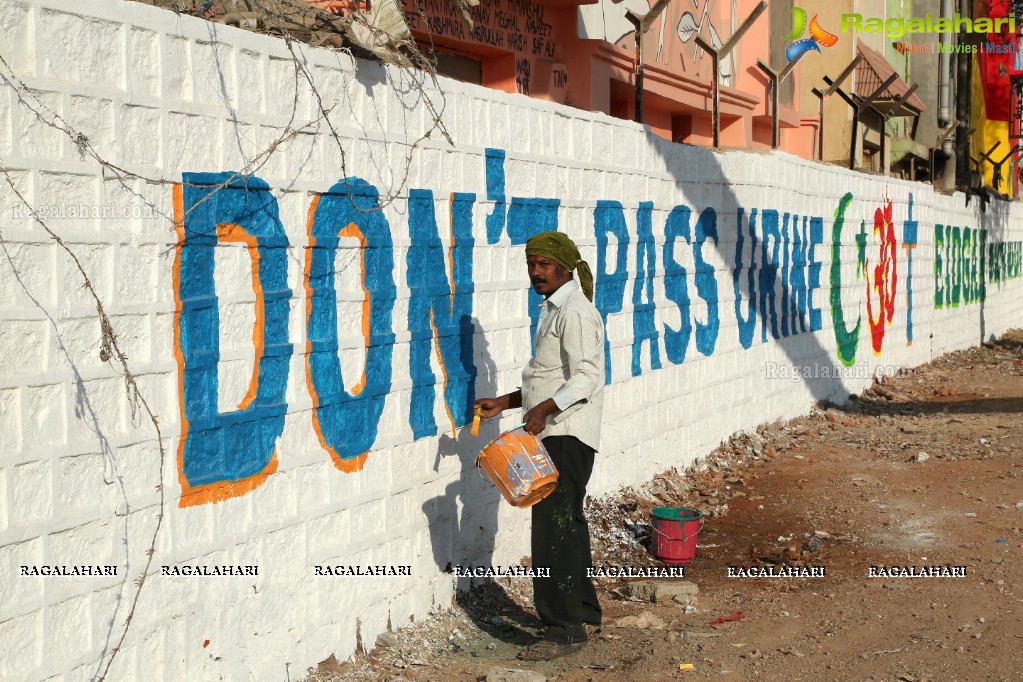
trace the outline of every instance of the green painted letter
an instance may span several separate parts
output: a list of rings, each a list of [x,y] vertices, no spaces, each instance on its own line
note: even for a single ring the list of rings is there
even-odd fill
[[[846,328],[841,298],[841,232],[844,225],[845,213],[853,198],[852,193],[847,193],[841,200],[836,212],[832,235],[831,264],[831,282],[830,299],[833,324],[840,360],[846,366],[853,366],[857,350],[862,317],[858,317],[855,327],[851,332]]]

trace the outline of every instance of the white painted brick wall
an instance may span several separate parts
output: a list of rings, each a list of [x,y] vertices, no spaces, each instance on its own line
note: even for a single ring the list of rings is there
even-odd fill
[[[474,192],[474,358],[480,395],[514,390],[530,349],[522,246],[487,243],[486,148],[505,149],[505,196],[559,198],[559,224],[597,271],[596,201],[621,201],[631,239],[623,309],[607,318],[614,383],[607,387],[603,445],[589,490],[596,496],[645,479],[668,466],[685,467],[737,429],[806,412],[820,397],[839,400],[868,386],[869,378],[808,383],[766,379],[766,363],[839,366],[830,302],[831,230],[840,197],[853,193],[840,248],[841,304],[849,327],[862,315],[857,367],[914,366],[942,353],[976,344],[984,338],[1021,324],[1020,280],[988,285],[987,302],[934,310],[934,223],[986,228],[989,241],[1023,241],[1018,207],[965,205],[964,197],[936,195],[924,185],[860,175],[779,154],[721,153],[669,144],[635,124],[445,80],[423,86],[440,103],[453,148],[435,132],[411,151],[431,119],[406,75],[325,50],[298,47],[345,147],[340,151],[283,42],[121,0],[0,0],[0,54],[10,66],[0,91],[0,165],[34,208],[94,206],[108,215],[47,215],[46,222],[71,248],[103,301],[142,393],[160,420],[166,452],[162,473],[153,426],[132,418],[118,370],[99,359],[101,325],[74,263],[21,208],[4,175],[0,177],[0,645],[0,679],[92,679],[121,631],[157,518],[161,480],[167,497],[153,567],[111,679],[282,679],[334,654],[343,659],[391,624],[397,627],[451,602],[453,579],[441,571],[448,561],[515,563],[528,551],[528,515],[505,504],[471,465],[479,444],[451,435],[442,401],[433,406],[440,435],[412,440],[407,271],[409,189],[433,190],[438,227],[446,244],[450,192]],[[287,238],[291,359],[284,430],[276,444],[278,471],[249,493],[222,502],[181,508],[178,451],[182,430],[174,329],[176,240],[171,186],[187,172],[237,171],[279,139],[279,149],[251,171],[271,186]],[[394,248],[393,377],[371,453],[359,473],[340,473],[311,430],[312,401],[306,388],[304,267],[310,200],[347,174],[364,178],[380,190]],[[740,345],[733,284],[737,208],[823,217],[823,242],[813,250],[821,279],[809,302],[822,312],[822,330],[761,343],[759,320],[749,350]],[[709,309],[696,290],[694,250],[679,238],[674,258],[686,270],[694,327],[683,366],[672,365],[664,347],[664,325],[678,329],[682,314],[666,297],[663,249],[667,215],[678,204],[692,208],[691,230],[705,207],[716,209],[719,243],[703,247],[718,288],[719,333],[713,354],[704,357],[695,347],[695,322],[706,323]],[[220,303],[220,410],[231,410],[245,394],[252,371],[253,295],[247,250],[232,244],[217,251],[216,284]],[[893,200],[899,283],[894,316],[880,355],[872,354],[855,238],[865,221],[871,262],[878,256],[871,223],[885,193]],[[631,375],[638,209],[640,201],[653,201],[654,271],[661,370],[651,371],[648,342],[641,350],[642,376]],[[342,373],[348,386],[362,375],[360,256],[349,239],[336,258]],[[259,577],[173,578],[159,575],[160,564],[259,564]],[[412,565],[412,577],[331,579],[312,576],[314,564]],[[902,232],[911,192],[920,234],[913,256],[913,346],[907,346],[907,264]],[[117,564],[118,577],[23,577],[21,565]],[[101,158],[142,178],[117,176],[71,140],[79,132]],[[488,438],[520,421],[511,413],[482,433]],[[618,240],[608,236],[607,265],[614,268]]]

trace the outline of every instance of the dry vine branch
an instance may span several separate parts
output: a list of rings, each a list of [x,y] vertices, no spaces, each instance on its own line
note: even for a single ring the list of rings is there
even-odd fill
[[[420,52],[412,40],[395,45],[395,59],[389,63],[399,67],[399,73],[406,73],[432,116],[432,125],[412,143],[401,143],[408,147],[405,159],[403,176],[397,187],[391,187],[389,193],[373,209],[364,209],[356,205],[353,197],[348,196],[353,209],[362,212],[381,210],[401,197],[408,183],[413,154],[425,140],[430,139],[433,132],[438,131],[450,145],[454,143],[443,122],[443,112],[446,107],[446,97],[438,82],[435,65]],[[298,53],[295,45],[296,41],[289,29],[286,13],[288,5],[280,0],[268,0],[270,7],[262,7],[272,21],[274,30],[280,34],[316,101],[320,119],[326,123],[339,152],[342,175],[347,179],[347,156],[341,136],[330,117],[333,108],[325,106],[322,95],[316,85],[314,76]],[[440,111],[418,77],[424,74],[432,80],[442,100]],[[367,23],[361,14],[356,13],[349,17],[350,21],[360,22],[370,31],[383,36],[388,35],[377,28]],[[351,36],[350,29],[345,27],[345,36]],[[349,56],[355,61],[352,53],[348,51]]]
[[[82,154],[95,160],[103,170],[103,178],[107,180],[106,170],[112,171],[114,179],[123,182],[127,180],[141,180],[153,185],[175,185],[194,186],[182,181],[154,178],[129,171],[108,161],[98,153],[83,133],[74,129],[61,115],[48,107],[36,96],[30,86],[17,76],[5,57],[0,53],[0,61],[8,75],[0,75],[6,81],[15,83],[19,98],[32,97],[37,107],[52,118],[46,124],[65,134]],[[186,216],[221,190],[229,187],[238,180],[250,177],[267,163],[280,146],[305,130],[314,128],[319,120],[311,121],[296,129],[292,127],[297,113],[297,94],[299,69],[296,64],[295,76],[296,96],[293,102],[289,120],[280,136],[267,147],[244,164],[241,171],[232,174],[188,210]]]
[[[380,210],[402,197],[407,186],[412,156],[422,143],[436,131],[453,147],[454,143],[443,121],[443,113],[447,105],[446,95],[437,82],[436,63],[421,52],[410,34],[403,40],[399,40],[372,24],[359,12],[338,16],[309,5],[303,0],[233,0],[229,11],[234,11],[239,4],[260,15],[264,30],[284,40],[298,71],[302,74],[316,100],[319,116],[310,126],[325,120],[341,157],[340,162],[343,174],[347,176],[346,152],[339,132],[329,117],[335,106],[326,106],[312,74],[294,43],[321,44],[347,54],[354,61],[359,57],[396,66],[400,74],[406,74],[432,118],[427,130],[412,142],[391,142],[408,148],[401,181],[382,196],[378,207],[369,210]],[[357,47],[360,39],[352,31],[352,24],[358,24],[363,31],[388,47],[386,55]],[[187,13],[186,5],[191,5],[191,13],[196,14],[198,0],[135,0]],[[429,78],[441,99],[439,107],[423,84]],[[227,10],[227,0],[218,0],[213,7]],[[346,48],[337,48],[337,41],[327,41],[324,36],[338,38]],[[458,0],[469,7],[476,3],[471,0]],[[425,17],[421,3],[416,5],[419,14]],[[368,211],[357,206],[352,207],[363,212]],[[434,44],[430,35],[431,53]]]
[[[163,478],[166,453],[159,422],[142,393],[128,364],[128,358],[121,349],[106,309],[76,253],[41,217],[18,189],[5,162],[0,158],[0,170],[18,199],[27,209],[33,219],[72,260],[96,306],[101,328],[100,357],[104,363],[114,359],[120,366],[131,412],[132,424],[144,413],[156,431],[160,457],[159,511],[155,528],[149,544],[145,566],[135,582],[135,592],[116,645],[111,649],[98,682],[106,680],[129,631],[155,554],[157,541],[165,515],[166,492]],[[298,52],[286,15],[287,6],[276,0],[268,0],[275,11],[263,7],[275,25],[275,29],[286,44],[293,60],[295,92],[288,121],[279,135],[263,150],[246,161],[240,169],[210,191],[194,205],[188,208],[189,213],[237,181],[254,175],[279,151],[281,146],[303,132],[315,129],[324,120],[341,156],[342,173],[347,177],[346,154],[341,134],[330,117],[336,105],[328,107],[316,84],[316,79]],[[439,85],[434,63],[420,52],[413,42],[396,45],[396,54],[402,56],[391,63],[408,76],[432,116],[432,125],[416,141],[391,143],[407,147],[404,173],[400,182],[373,210],[381,210],[401,196],[408,182],[412,156],[422,143],[438,130],[450,145],[454,142],[444,126],[443,112],[446,107],[446,95]],[[1,53],[0,62],[6,71],[0,78],[15,89],[20,100],[35,111],[43,122],[67,136],[82,156],[90,158],[100,166],[103,179],[114,179],[123,183],[129,180],[140,180],[153,185],[191,185],[182,181],[151,177],[131,171],[109,161],[98,152],[85,134],[77,130],[58,113],[49,108],[23,79],[19,77]],[[295,128],[299,101],[300,75],[310,89],[318,110],[317,118]],[[431,79],[441,99],[440,110],[424,84],[426,78]],[[378,31],[357,14],[353,20],[362,22],[370,31]],[[320,10],[306,9],[331,17]],[[351,50],[345,51],[355,63]]]
[[[294,43],[299,42],[292,34],[295,13],[316,15],[322,27],[329,27],[350,38],[349,22],[363,23],[368,31],[384,35],[379,29],[366,23],[362,15],[355,13],[346,18],[348,23],[340,22],[336,16],[304,4],[303,0],[266,0],[262,6],[247,0],[243,0],[248,7],[258,9],[265,14],[276,35],[285,41],[295,66],[295,92],[288,121],[281,133],[266,149],[254,156],[238,171],[210,190],[195,206],[188,207],[190,212],[238,180],[250,177],[266,164],[281,145],[293,139],[298,134],[315,128],[321,120],[326,121],[341,157],[341,169],[347,177],[346,153],[340,134],[329,117],[336,105],[327,107],[315,82],[315,78],[297,52]],[[380,210],[402,197],[407,186],[413,153],[437,130],[452,147],[454,143],[443,121],[443,113],[446,108],[446,93],[440,88],[434,63],[420,52],[413,41],[396,45],[396,59],[390,63],[407,75],[432,118],[428,129],[413,142],[390,142],[407,148],[402,178],[398,185],[382,196],[378,206],[369,211]],[[52,117],[48,124],[60,130],[71,139],[82,154],[90,157],[103,168],[104,179],[108,170],[116,180],[138,179],[154,185],[189,184],[178,181],[151,177],[130,171],[103,158],[94,148],[87,137],[67,123],[62,116],[45,105],[25,82],[17,76],[7,60],[0,54],[0,61],[22,94],[34,98],[38,107]],[[299,73],[304,78],[317,102],[318,116],[297,128],[293,127],[297,112],[299,93]],[[420,77],[430,78],[442,100],[439,108]],[[169,0],[136,0],[163,7]],[[172,8],[183,12],[180,0],[173,0]],[[351,50],[338,50],[346,53],[355,62],[356,57]],[[295,2],[301,3],[301,11],[296,9]],[[422,5],[416,7],[423,16]]]
[[[117,654],[120,650],[135,612],[143,586],[153,561],[156,541],[164,518],[165,490],[163,475],[166,458],[166,452],[158,420],[139,388],[135,378],[128,366],[127,357],[119,345],[108,315],[103,304],[81,262],[75,253],[56,232],[49,227],[18,189],[4,162],[0,158],[0,169],[14,194],[27,209],[32,218],[71,259],[83,280],[83,286],[90,294],[96,306],[101,325],[101,347],[100,356],[105,362],[112,357],[121,365],[133,423],[142,408],[156,432],[160,458],[159,508],[156,526],[148,549],[145,567],[136,582],[137,588],[121,635],[117,643],[112,649],[99,682],[104,681]]]

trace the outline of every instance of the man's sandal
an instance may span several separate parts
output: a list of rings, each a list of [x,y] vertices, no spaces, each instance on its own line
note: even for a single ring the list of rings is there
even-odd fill
[[[570,643],[564,642],[558,642],[550,640],[542,640],[542,641],[529,647],[518,654],[516,659],[524,661],[548,661],[559,657],[578,652],[586,646],[586,641]]]

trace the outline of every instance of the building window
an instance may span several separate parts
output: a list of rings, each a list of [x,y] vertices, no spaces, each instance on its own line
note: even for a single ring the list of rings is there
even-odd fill
[[[430,51],[427,56],[436,59],[436,74],[460,81],[479,85],[483,85],[483,69],[481,60],[470,56],[448,52]]]

